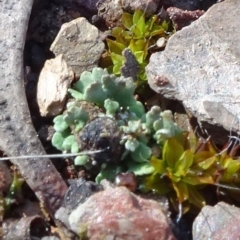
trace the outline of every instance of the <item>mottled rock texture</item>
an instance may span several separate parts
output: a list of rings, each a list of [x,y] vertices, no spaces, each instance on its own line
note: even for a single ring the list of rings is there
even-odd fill
[[[60,31],[57,36],[55,40],[52,44],[50,49],[54,52],[55,55],[63,54],[64,57],[68,65],[72,67],[73,70],[77,77],[80,76],[83,71],[87,71],[92,69],[92,68],[97,66],[100,58],[105,46],[101,39],[99,31],[96,27],[90,24],[85,18],[81,17],[74,20],[68,23],[63,24]]]
[[[206,122],[223,126],[227,130],[240,131],[240,92],[240,51],[239,36],[240,32],[239,27],[239,16],[240,1],[236,0],[228,0],[214,5],[201,17],[189,26],[184,28],[175,34],[170,38],[164,51],[156,53],[151,56],[150,62],[146,69],[149,82],[152,89],[168,98],[180,100],[184,104],[185,108],[198,118],[198,122]]]
[[[110,188],[95,194],[89,198],[86,202],[82,204],[70,214],[69,220],[72,230],[76,233],[86,237],[92,240],[104,238],[105,239],[134,240],[171,240],[175,239],[168,224],[168,219],[158,203],[152,200],[143,199],[135,195],[124,187],[120,187],[116,188]]]
[[[42,116],[55,116],[61,113],[65,106],[68,90],[72,81],[74,78],[74,74],[71,67],[68,66],[62,55],[58,55],[55,59],[47,60],[44,65],[43,69],[41,71],[38,82],[37,95],[37,99],[40,112]]]
[[[240,209],[223,202],[219,202],[218,204],[213,207],[209,206],[204,207],[201,211],[198,216],[195,220],[193,224],[193,240],[209,240],[207,239],[217,240],[240,239]]]

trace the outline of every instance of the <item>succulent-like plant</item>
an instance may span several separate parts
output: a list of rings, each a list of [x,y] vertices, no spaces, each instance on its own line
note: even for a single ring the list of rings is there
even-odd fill
[[[209,139],[204,142],[198,139],[191,132],[186,135],[182,134],[181,138],[169,138],[164,144],[162,154],[159,158],[154,156],[151,157],[151,163],[154,168],[154,172],[144,180],[145,186],[157,193],[162,194],[167,194],[175,207],[180,210],[180,215],[188,211],[193,204],[196,208],[201,208],[207,203],[201,190],[208,185],[215,185],[222,188],[226,191],[231,192],[231,194],[234,198],[234,190],[236,195],[236,190],[240,183],[240,159],[234,159],[233,156],[239,146],[233,148],[232,152],[228,153],[227,148],[220,153]]]
[[[86,155],[77,156],[75,159],[75,165],[83,165],[88,169],[99,165],[99,173],[97,177],[97,181],[106,178],[112,180],[117,173],[127,171],[133,172],[138,176],[149,174],[154,170],[149,161],[152,155],[152,147],[161,146],[167,138],[178,135],[181,131],[174,122],[170,111],[161,112],[159,106],[154,106],[147,113],[141,102],[137,101],[134,97],[134,92],[137,85],[133,82],[132,78],[117,77],[100,68],[95,68],[90,72],[83,72],[79,80],[69,91],[74,99],[70,99],[65,110],[62,115],[55,117],[54,122],[54,127],[56,131],[52,139],[52,144],[58,149],[64,152],[69,152],[76,153],[85,150],[103,150],[90,156]]]
[[[111,38],[107,38],[107,43],[109,50],[109,54],[111,58],[113,65],[110,69],[114,74],[119,75],[121,74],[121,69],[126,61],[124,53],[122,54],[125,49],[129,49],[135,57],[139,65],[138,80],[146,80],[145,67],[147,64],[150,56],[149,51],[149,47],[155,44],[160,37],[167,37],[167,32],[169,28],[169,23],[165,21],[160,22],[158,16],[156,15],[151,16],[149,19],[146,19],[144,14],[141,10],[137,10],[132,14],[125,12],[122,15],[121,22],[122,20],[122,26],[113,28],[111,32]]]

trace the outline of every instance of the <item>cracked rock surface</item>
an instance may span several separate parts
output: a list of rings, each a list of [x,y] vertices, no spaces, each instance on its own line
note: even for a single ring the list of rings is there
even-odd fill
[[[201,17],[189,26],[184,28],[175,34],[170,38],[164,51],[153,54],[150,59],[150,62],[146,69],[149,83],[152,89],[168,98],[180,100],[189,111],[202,123],[206,122],[223,126],[226,130],[240,132],[240,96],[239,92],[240,86],[240,69],[239,20],[240,16],[238,10],[240,6],[240,1],[236,0],[227,0],[213,6]]]

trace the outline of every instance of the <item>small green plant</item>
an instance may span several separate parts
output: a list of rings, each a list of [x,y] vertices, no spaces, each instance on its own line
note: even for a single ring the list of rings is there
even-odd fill
[[[17,171],[18,170],[14,170],[13,176],[13,180],[9,189],[7,193],[6,197],[1,197],[0,200],[0,216],[2,217],[9,213],[11,207],[16,201],[17,196],[21,193],[22,184],[24,183],[24,179],[22,177]]]
[[[88,169],[99,166],[100,168],[97,178],[98,183],[103,177],[112,180],[117,173],[126,171],[133,172],[138,176],[149,174],[154,170],[149,161],[152,155],[152,148],[158,146],[162,146],[166,139],[178,135],[181,131],[174,122],[171,111],[166,111],[162,112],[158,106],[154,106],[147,113],[141,102],[137,101],[134,97],[134,92],[137,85],[133,82],[132,78],[117,77],[100,68],[95,68],[90,72],[83,72],[78,82],[69,91],[74,99],[70,99],[65,110],[62,115],[55,117],[54,122],[54,127],[56,131],[52,139],[52,144],[58,149],[64,152],[69,152],[76,153],[86,150],[101,150],[103,151],[92,156],[83,155],[75,157],[75,164],[84,166]]]
[[[204,196],[202,193],[202,189],[208,185],[215,185],[222,188],[236,198],[236,190],[238,190],[240,179],[240,159],[234,159],[233,157],[238,147],[234,147],[232,151],[229,154],[226,149],[221,152],[220,153],[209,139],[204,142],[204,143],[197,139],[192,133],[188,133],[185,137],[183,133],[182,138],[169,138],[164,144],[161,158],[153,156],[151,158],[151,163],[154,168],[154,172],[144,180],[145,186],[150,189],[159,194],[167,194],[174,206],[179,209],[180,215],[188,211],[191,205],[201,209],[206,203]]]
[[[117,75],[121,75],[121,68],[126,61],[126,60],[122,53],[125,49],[129,49],[135,57],[139,65],[138,80],[146,80],[145,68],[148,62],[150,56],[149,47],[155,44],[160,37],[167,37],[167,32],[169,28],[169,23],[165,21],[160,23],[158,16],[154,15],[147,20],[146,19],[144,13],[140,10],[136,10],[133,15],[129,13],[124,12],[121,19],[122,21],[122,26],[113,28],[111,32],[111,38],[107,38],[107,43],[109,50],[109,55],[111,58],[113,66],[109,68],[111,73],[112,72]]]

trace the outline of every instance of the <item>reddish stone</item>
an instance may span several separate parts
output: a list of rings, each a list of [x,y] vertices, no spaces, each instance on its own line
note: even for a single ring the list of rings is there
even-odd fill
[[[79,235],[84,234],[83,236],[87,237],[92,240],[104,238],[104,239],[108,239],[141,240],[171,240],[175,239],[169,226],[169,219],[156,201],[143,199],[135,195],[124,187],[119,187],[117,188],[110,188],[104,191],[95,194],[88,199],[85,203],[81,205],[71,213],[69,220],[72,230]]]
[[[176,30],[179,30],[186,26],[190,25],[192,22],[196,20],[205,13],[204,11],[200,10],[190,11],[184,10],[174,7],[169,7],[167,10],[167,12],[169,16],[173,22],[174,26]]]

